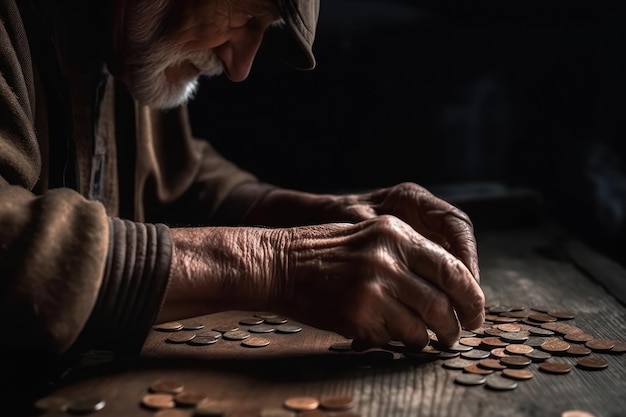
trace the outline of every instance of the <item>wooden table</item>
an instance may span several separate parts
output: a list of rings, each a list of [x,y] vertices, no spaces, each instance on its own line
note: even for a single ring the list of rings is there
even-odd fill
[[[152,381],[158,378],[176,378],[188,388],[204,392],[210,398],[224,401],[233,416],[257,416],[262,407],[279,407],[288,396],[318,396],[334,394],[350,394],[356,401],[355,411],[366,417],[450,417],[561,416],[562,411],[576,409],[586,410],[600,417],[622,417],[626,415],[626,355],[599,354],[609,362],[608,370],[588,371],[574,367],[569,374],[560,376],[538,372],[536,363],[529,366],[535,373],[534,379],[520,382],[517,390],[502,392],[490,390],[483,386],[467,387],[453,383],[458,372],[443,368],[441,360],[425,362],[408,359],[397,353],[393,357],[329,351],[330,344],[346,340],[338,335],[304,326],[303,332],[291,335],[270,334],[272,343],[269,347],[253,349],[240,346],[238,342],[221,341],[211,346],[197,347],[164,343],[167,333],[153,331],[149,336],[139,360],[117,364],[95,365],[76,371],[54,394],[68,398],[97,395],[106,399],[108,405],[95,415],[100,417],[151,416],[154,412],[140,407],[140,401]],[[553,226],[537,225],[530,227],[477,231],[484,291],[490,304],[538,306],[543,305],[566,308],[577,314],[571,322],[599,338],[626,340],[626,308],[600,284],[573,262],[569,255],[576,253],[577,259],[598,266],[604,259],[580,246],[566,234]],[[253,312],[226,312],[194,319],[210,328],[217,324],[235,323]],[[622,269],[615,268],[616,273],[624,273]]]

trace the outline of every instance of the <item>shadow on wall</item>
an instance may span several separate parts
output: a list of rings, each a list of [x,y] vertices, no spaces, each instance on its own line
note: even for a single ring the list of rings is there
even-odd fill
[[[544,194],[548,210],[565,224],[613,252],[613,256],[626,262],[625,237],[624,157],[626,152],[624,112],[626,108],[625,77],[626,18],[593,5],[516,1],[486,5],[417,2],[396,0],[335,0],[323,2],[315,47],[318,65],[314,71],[304,72],[287,67],[267,51],[260,52],[249,80],[235,85],[222,78],[207,80],[190,108],[195,134],[209,139],[225,156],[272,184],[312,191],[373,188],[411,180],[426,185],[486,181],[533,187]]]

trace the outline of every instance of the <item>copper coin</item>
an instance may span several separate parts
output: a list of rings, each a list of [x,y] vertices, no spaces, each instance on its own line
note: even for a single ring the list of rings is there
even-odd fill
[[[482,375],[488,375],[494,372],[493,370],[481,367],[476,363],[472,363],[474,364],[469,365],[464,368],[464,371],[468,373]]]
[[[584,343],[590,341],[594,339],[593,336],[590,335],[581,331],[579,332],[568,333],[563,336],[564,340],[575,343]]]
[[[525,355],[533,351],[535,349],[534,348],[528,345],[520,344],[510,344],[512,345],[508,345],[505,349],[505,352],[516,355]]]
[[[166,322],[168,323],[164,323],[153,326],[153,329],[159,331],[169,332],[173,332],[178,331],[183,329],[183,324],[179,322]]]
[[[472,386],[481,385],[485,383],[486,379],[483,375],[467,373],[463,373],[456,376],[454,381],[459,384]]]
[[[594,351],[610,351],[614,346],[614,342],[611,341],[607,339],[595,339],[585,343],[586,346]]]
[[[169,394],[150,394],[143,396],[141,402],[145,407],[153,409],[163,409],[174,408],[176,404],[173,395]]]
[[[508,378],[505,378],[498,374],[493,374],[486,377],[486,383],[488,388],[495,390],[511,390],[517,388],[518,383]]]
[[[280,325],[276,327],[276,331],[277,333],[288,334],[298,333],[298,332],[302,331],[302,327],[301,327],[297,325],[292,325],[286,324],[284,325]]]
[[[531,335],[536,336],[551,336],[555,334],[554,331],[546,329],[539,327],[531,327],[528,331]]]
[[[463,369],[470,365],[474,363],[474,361],[458,358],[454,358],[446,360],[442,363],[443,368],[444,367],[450,369]]]
[[[533,313],[528,316],[528,320],[535,322],[541,323],[556,322],[557,318],[548,314],[544,313]]]
[[[263,323],[264,319],[255,317],[248,317],[250,318],[245,318],[239,321],[239,324],[243,325],[250,326],[258,325]]]
[[[500,363],[499,360],[495,359],[485,359],[479,361],[479,366],[486,369],[493,370],[501,370],[506,368],[506,366]]]
[[[153,417],[189,417],[189,413],[181,410],[171,409],[165,409],[159,411],[155,413]]]
[[[103,398],[91,397],[89,398],[82,398],[72,402],[68,405],[67,410],[70,414],[88,414],[102,410],[106,406],[106,402]]]
[[[593,351],[582,345],[574,344],[565,352],[569,355],[574,356],[585,356],[589,355]]]
[[[251,337],[246,339],[242,342],[242,346],[253,348],[258,348],[267,346],[270,344],[270,340],[265,338],[259,337]]]
[[[265,334],[274,332],[276,329],[272,326],[264,324],[260,324],[258,325],[253,325],[248,328],[248,332],[253,333],[261,333]]]
[[[499,316],[495,316],[497,317],[493,317],[492,320],[493,322],[498,324],[503,323],[514,323],[518,321],[518,318]]]
[[[478,347],[482,343],[482,339],[477,337],[465,337],[467,338],[463,338],[459,339],[459,343],[466,346],[474,347]]]
[[[486,337],[488,338],[484,338],[482,343],[486,346],[492,348],[502,348],[506,347],[509,343],[502,340],[497,337]]]
[[[626,352],[626,342],[625,342],[618,341],[614,342],[614,345],[610,352],[611,353],[618,354]]]
[[[565,335],[569,333],[579,333],[577,332],[583,333],[582,329],[579,328],[570,324],[559,324],[554,328],[555,333],[557,333],[561,335]]]
[[[223,333],[223,338],[229,340],[239,341],[247,339],[250,335],[248,332],[237,330],[233,331],[230,331]]]
[[[184,389],[184,385],[180,382],[176,380],[172,379],[158,379],[150,383],[149,390],[154,393],[175,394],[181,393]]]
[[[219,325],[221,326],[217,326],[212,329],[213,330],[223,334],[225,333],[239,330],[239,327],[236,325]]]
[[[291,410],[298,411],[302,411],[313,410],[319,407],[319,400],[314,397],[292,397],[284,400],[284,406]]]
[[[181,330],[201,330],[204,328],[204,324],[197,322],[187,322],[189,323],[184,322],[183,325],[183,329]]]
[[[496,337],[505,332],[497,328],[487,328],[484,330],[484,334],[490,336],[494,336]]]
[[[330,396],[322,396],[320,399],[320,406],[325,409],[335,411],[339,411],[346,410],[350,409],[354,407],[354,402],[352,397],[347,395],[332,395]]]
[[[544,305],[538,305],[531,307],[531,309],[532,310],[542,313],[548,313],[548,311],[552,310],[552,308],[548,306]]]
[[[531,364],[532,363],[531,359],[528,358],[524,356],[510,356],[508,357],[500,358],[500,362],[508,367],[519,368],[525,367]]]
[[[540,327],[546,330],[555,331],[557,327],[561,325],[560,323],[548,322],[544,323],[542,323],[541,322]]]
[[[192,340],[196,337],[196,335],[192,333],[176,333],[167,337],[166,342],[175,344],[179,344],[186,343]]]
[[[553,357],[550,353],[535,349],[531,352],[525,355],[525,356],[529,358],[534,362],[541,362],[549,359]]]
[[[489,358],[489,356],[492,354],[488,351],[486,351],[478,349],[473,349],[473,350],[466,352],[461,352],[460,356],[465,359],[470,359],[477,360]]]
[[[590,356],[590,357],[581,358],[577,360],[577,366],[580,368],[590,370],[600,370],[604,369],[608,367],[608,362],[602,358]]]
[[[558,340],[546,340],[541,346],[542,350],[552,353],[556,353],[563,352],[567,351],[571,346],[570,344],[564,341]]]
[[[499,335],[500,339],[506,342],[513,343],[522,343],[528,340],[529,336],[527,334],[520,332],[506,332]]]
[[[567,410],[569,411],[564,411],[561,415],[561,417],[596,417],[595,415],[585,411],[579,410]]]
[[[563,374],[571,372],[571,366],[565,363],[548,360],[544,362],[539,365],[539,370],[547,373],[558,374]]]
[[[496,358],[501,358],[510,356],[510,355],[506,353],[505,348],[495,348],[497,349],[492,349],[490,352],[491,355]]]
[[[281,316],[274,316],[272,317],[268,317],[264,319],[264,322],[268,324],[275,325],[279,325],[284,324],[288,322],[288,318]]]
[[[198,403],[195,408],[193,413],[193,417],[225,417],[229,410],[233,408],[233,404],[229,401],[217,400],[205,399]]]
[[[547,314],[561,320],[567,320],[574,319],[575,317],[574,313],[571,312],[566,310],[558,309],[552,309],[547,312]]]
[[[506,333],[513,333],[518,332],[521,330],[519,326],[520,325],[509,323],[506,323],[502,324],[497,324],[496,328]]]
[[[509,368],[502,370],[502,374],[507,377],[512,379],[519,380],[527,380],[533,378],[534,375],[533,372],[527,369],[512,369]]]
[[[219,339],[216,338],[212,336],[197,336],[191,340],[190,340],[186,343],[193,346],[204,346],[211,345],[217,343]]]
[[[38,399],[34,404],[35,408],[41,411],[48,412],[65,412],[71,402],[67,399],[62,397],[53,396],[49,396]]]
[[[207,395],[198,391],[190,390],[184,390],[184,391],[175,395],[174,399],[177,405],[184,407],[191,407],[195,406],[202,401],[207,399]]]
[[[297,417],[297,414],[295,412],[281,408],[265,408],[260,411],[259,417]]]
[[[461,338],[474,337],[477,335],[477,334],[471,331],[465,330],[461,330],[459,337]]]

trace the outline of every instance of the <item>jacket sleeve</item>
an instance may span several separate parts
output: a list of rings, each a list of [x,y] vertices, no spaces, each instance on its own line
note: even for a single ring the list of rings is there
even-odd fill
[[[73,190],[61,188],[35,194],[42,169],[40,145],[34,126],[35,100],[30,52],[15,3],[0,2],[0,328],[10,329],[11,343],[1,343],[0,356],[7,357],[55,358],[77,347],[88,349],[131,350],[138,351],[159,309],[167,285],[171,246],[168,228],[162,225],[147,225],[110,218],[102,204],[84,198]]]

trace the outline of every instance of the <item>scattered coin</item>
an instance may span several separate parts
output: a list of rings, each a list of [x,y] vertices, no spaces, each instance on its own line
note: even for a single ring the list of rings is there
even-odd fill
[[[215,400],[205,399],[198,403],[195,408],[193,413],[193,417],[225,417],[229,411],[233,407],[230,403],[226,401]]]
[[[239,321],[239,324],[248,326],[252,326],[262,324],[264,321],[264,319],[255,317],[248,317],[250,318],[245,318]]]
[[[454,342],[451,346],[441,346],[441,350],[444,350],[454,352],[463,352],[472,350],[471,346],[464,345],[458,342]]]
[[[569,355],[574,356],[586,356],[592,353],[592,350],[582,345],[576,344],[572,344],[570,348],[565,352]]]
[[[182,330],[201,330],[204,328],[204,324],[196,322],[191,322],[187,323],[183,323],[183,327]]]
[[[563,336],[564,340],[575,343],[585,343],[594,339],[593,336],[590,335],[581,331],[579,332],[568,333]]]
[[[221,326],[217,326],[212,329],[213,330],[223,334],[229,332],[231,332],[239,330],[239,327],[235,325],[219,325]]]
[[[286,325],[281,325],[276,327],[276,332],[279,333],[288,334],[297,333],[301,331],[302,331],[302,327],[301,327],[297,325],[293,325],[285,324]]]
[[[611,341],[607,339],[595,339],[585,343],[586,346],[594,351],[610,351],[614,346],[614,342]]]
[[[284,406],[290,410],[299,411],[304,411],[317,409],[319,405],[319,399],[312,397],[292,397],[284,400]]]
[[[163,409],[174,408],[176,404],[174,400],[174,396],[170,394],[148,394],[142,397],[141,403],[146,407],[153,409]]]
[[[149,390],[154,393],[175,394],[181,393],[184,389],[184,385],[180,382],[176,380],[170,379],[158,379],[150,383]]]
[[[224,333],[223,334],[223,338],[229,340],[239,341],[247,339],[250,335],[248,332],[237,330],[233,331],[228,331]]]
[[[216,338],[212,336],[197,336],[192,339],[188,341],[187,340],[187,344],[195,346],[204,346],[211,345],[217,343],[219,339]]]
[[[159,331],[169,332],[173,332],[178,331],[183,329],[183,324],[179,322],[166,322],[168,323],[164,323],[153,326],[153,329]]]
[[[572,346],[567,342],[560,340],[556,339],[554,340],[547,340],[541,345],[541,349],[550,353],[555,353],[566,352]]]
[[[453,359],[448,359],[443,362],[442,366],[449,369],[463,369],[470,365],[474,363],[475,362],[470,360],[459,358],[451,358]]]
[[[520,332],[521,329],[520,329],[519,325],[510,323],[506,323],[502,324],[497,324],[496,328],[506,333],[513,333]]]
[[[482,339],[477,337],[468,337],[459,339],[460,344],[465,346],[476,347],[480,346],[482,342]]]
[[[626,352],[626,342],[616,341],[618,342],[614,342],[614,345],[610,352],[610,353],[614,353],[617,354]]]
[[[567,320],[574,319],[575,315],[571,312],[566,310],[556,309],[552,309],[547,312],[547,314],[561,320]]]
[[[497,358],[501,358],[510,356],[510,355],[506,353],[504,348],[495,348],[497,349],[492,349],[490,352],[491,355]]]
[[[439,358],[444,359],[448,359],[455,358],[460,356],[460,352],[440,352],[439,354]]]
[[[260,417],[297,417],[297,414],[295,412],[281,408],[263,408],[260,413]]]
[[[531,335],[538,336],[551,336],[555,334],[554,331],[539,327],[531,327],[528,331]]]
[[[477,333],[467,330],[461,330],[460,335],[459,337],[461,338],[474,337],[478,334]]]
[[[608,367],[608,363],[604,358],[590,356],[590,357],[581,358],[577,360],[577,366],[580,368],[590,370],[600,370],[604,369]]]
[[[540,326],[541,328],[552,331],[554,332],[557,327],[560,326],[560,323],[548,322],[544,323],[541,323]]]
[[[512,311],[511,310],[511,308],[507,306],[499,305],[498,306],[494,306],[488,309],[489,313],[494,314],[499,314]]]
[[[544,313],[533,313],[528,316],[529,320],[533,322],[544,323],[552,322],[556,322],[557,318],[548,314]]]
[[[330,396],[322,396],[320,399],[320,406],[325,409],[333,411],[337,411],[348,410],[354,407],[354,402],[352,397],[347,395],[334,395]]]
[[[492,336],[497,337],[501,335],[501,334],[505,332],[495,327],[491,327],[493,328],[489,328],[485,329],[484,334],[488,336]]]
[[[464,369],[465,372],[474,374],[483,375],[488,375],[494,372],[493,370],[484,368],[485,367],[480,367],[478,363],[473,363],[473,364],[466,366]]]
[[[205,331],[196,333],[196,336],[199,337],[213,337],[216,339],[218,339],[222,337],[222,333],[219,332],[214,330],[208,330],[210,331]]]
[[[258,348],[267,346],[270,344],[270,340],[265,338],[259,337],[249,337],[251,338],[247,338],[242,342],[242,346],[253,348]]]
[[[519,380],[527,380],[533,378],[534,375],[533,372],[527,369],[508,369],[510,368],[502,370],[502,375],[512,379]]]
[[[476,360],[489,358],[489,357],[491,353],[488,351],[486,351],[478,349],[473,349],[473,350],[466,352],[461,352],[460,356],[465,359],[472,359]]]
[[[539,350],[533,350],[533,351],[525,355],[525,356],[529,358],[534,362],[541,362],[549,359],[553,357],[550,353]]]
[[[480,366],[486,369],[495,370],[502,370],[506,368],[506,366],[502,364],[499,360],[495,359],[485,359],[479,361],[479,366]]]
[[[462,385],[474,386],[483,384],[486,382],[486,378],[482,375],[469,373],[463,373],[455,376],[455,382]]]
[[[511,390],[517,388],[518,384],[517,382],[509,378],[505,378],[498,374],[493,374],[486,377],[486,383],[488,388],[495,390]]]
[[[570,324],[559,323],[554,329],[555,333],[557,333],[561,335],[565,335],[569,333],[583,333],[582,329],[579,328]]]
[[[88,414],[102,410],[106,406],[106,402],[103,398],[91,397],[89,398],[82,398],[72,402],[67,406],[67,411],[72,414]]]
[[[251,333],[264,333],[262,334],[270,333],[274,332],[276,329],[272,326],[264,324],[260,324],[258,325],[254,325],[248,328],[247,330]]]
[[[266,317],[264,320],[265,323],[273,325],[279,325],[284,324],[288,322],[288,319],[284,317],[280,316],[273,316],[271,317]]]
[[[546,340],[540,337],[530,337],[523,343],[534,348],[539,348],[545,341]]]
[[[196,335],[192,333],[176,333],[167,337],[166,342],[175,344],[179,344],[186,343],[192,340],[196,337]]]
[[[565,363],[548,360],[539,365],[539,370],[547,373],[558,374],[563,374],[571,372],[571,366]]]
[[[486,346],[492,348],[502,348],[506,347],[509,343],[502,340],[497,337],[488,337],[483,339],[482,343]]]
[[[177,405],[184,407],[193,407],[208,398],[205,394],[198,391],[190,390],[185,390],[175,395],[174,400]]]
[[[532,346],[531,346],[523,344],[510,344],[512,345],[508,345],[505,349],[505,352],[516,355],[525,355],[535,350]]]
[[[516,368],[525,367],[531,364],[532,363],[531,359],[524,356],[510,356],[508,357],[500,358],[500,362],[508,367],[514,367]]]
[[[503,341],[511,343],[522,343],[528,340],[529,336],[526,334],[519,332],[507,332],[503,333],[499,336]]]
[[[531,311],[532,310],[543,313],[548,313],[548,311],[552,310],[552,308],[548,306],[542,305],[539,305],[531,307]]]

